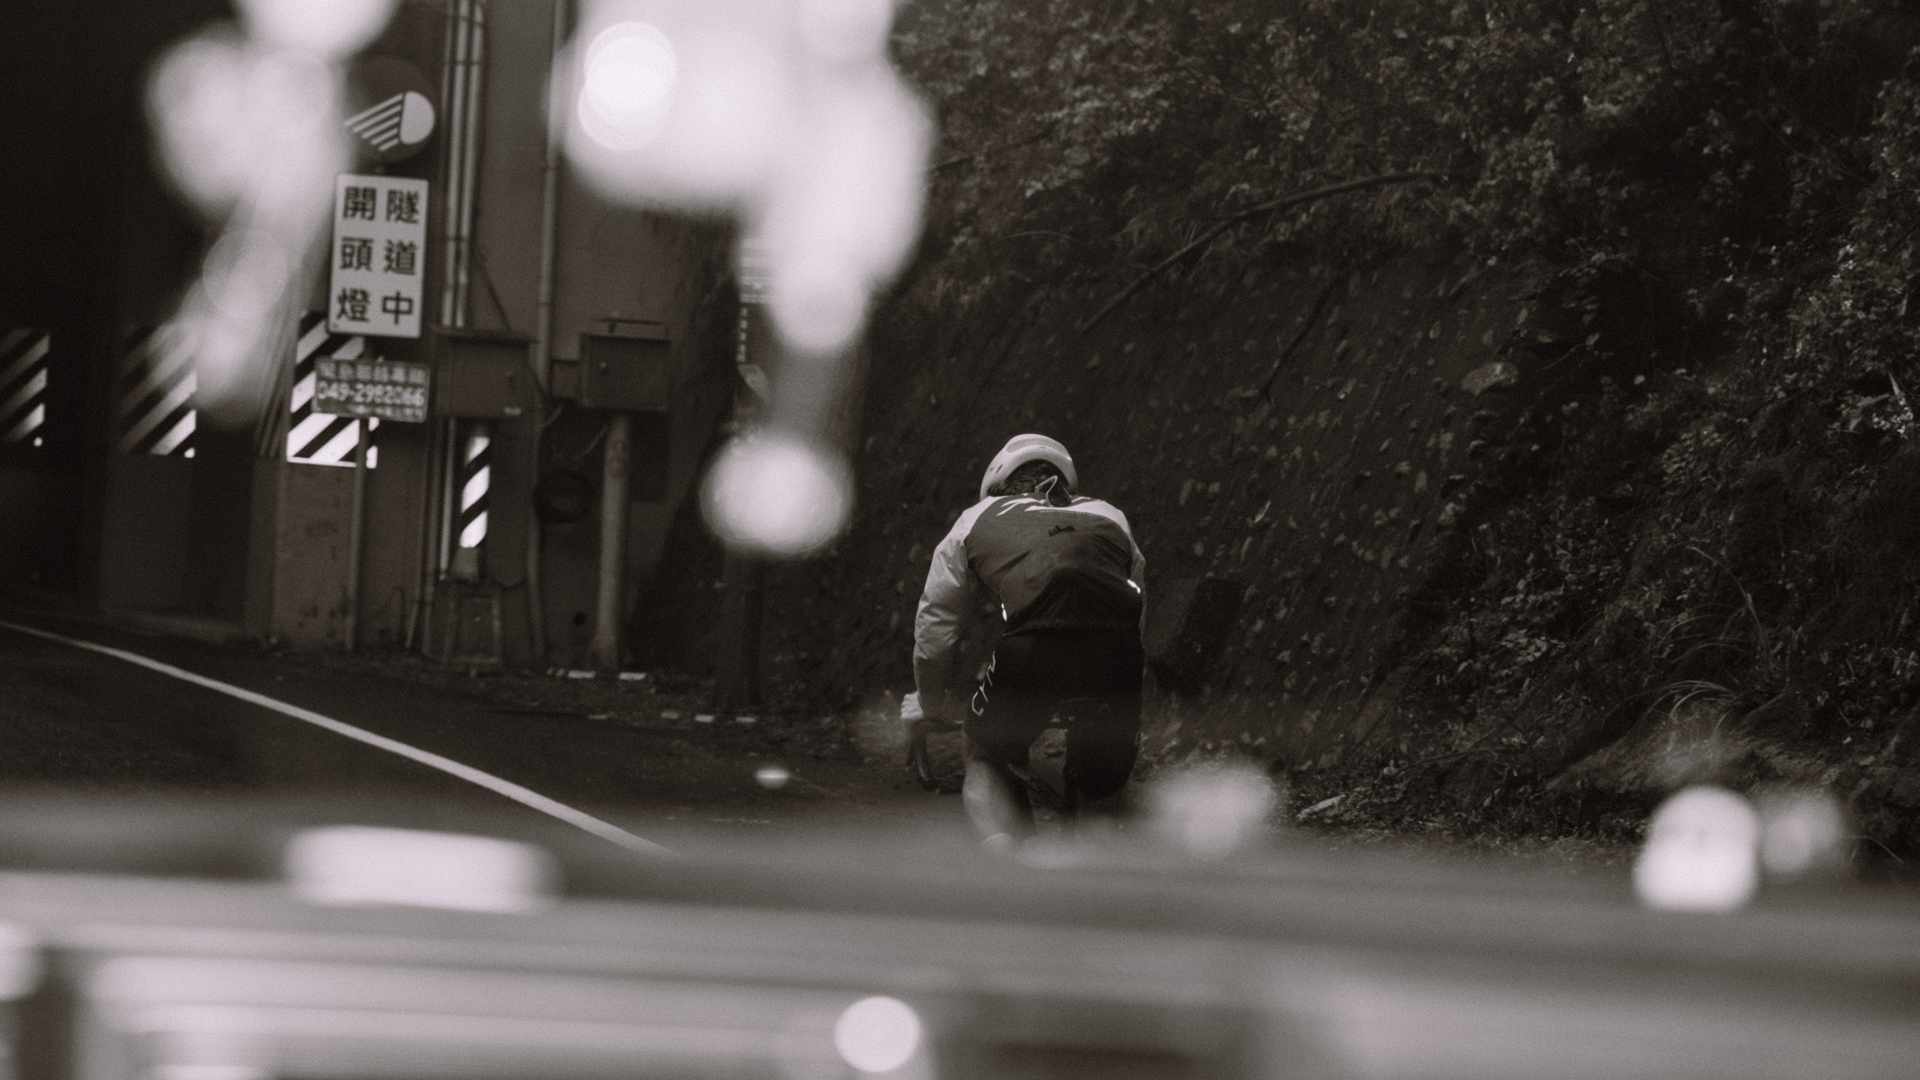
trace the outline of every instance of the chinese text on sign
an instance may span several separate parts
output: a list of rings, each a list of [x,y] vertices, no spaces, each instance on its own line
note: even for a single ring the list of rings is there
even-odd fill
[[[352,416],[375,416],[394,421],[420,423],[426,420],[429,382],[428,365],[373,359],[346,360],[322,358],[316,361],[313,412]]]
[[[342,174],[336,182],[328,328],[331,332],[419,338],[429,184],[422,180],[369,175]]]

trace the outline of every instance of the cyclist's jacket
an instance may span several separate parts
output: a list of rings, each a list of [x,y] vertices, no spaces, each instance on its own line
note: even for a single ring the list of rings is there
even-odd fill
[[[1137,629],[1141,625],[1145,562],[1123,513],[1103,500],[1044,492],[1037,496],[1000,496],[981,501],[964,512],[934,552],[915,620],[914,668],[918,696],[912,707],[936,708],[946,694],[967,692],[955,665],[962,640],[978,636],[978,620],[1003,621],[1005,633],[1060,629]]]

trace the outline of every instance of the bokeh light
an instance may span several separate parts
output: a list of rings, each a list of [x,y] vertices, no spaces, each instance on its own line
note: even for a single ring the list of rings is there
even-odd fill
[[[270,230],[244,227],[226,231],[209,252],[203,268],[202,285],[210,302],[230,319],[264,319],[272,314],[292,280],[298,253],[286,250],[281,236]]]
[[[771,277],[768,304],[788,343],[815,355],[831,352],[859,333],[865,319],[869,282],[855,267],[819,258],[810,262],[781,266]]]
[[[783,141],[797,125],[790,50],[784,46],[780,5],[724,0],[703,3],[600,0],[585,7],[580,29],[552,75],[554,100],[572,103],[564,142],[569,159],[582,178],[609,200],[635,206],[746,213],[769,183]]]
[[[893,68],[885,48],[895,0],[589,0],[550,91],[566,107],[565,151],[577,174],[605,199],[637,208],[731,213],[765,253],[766,302],[777,337],[793,369],[771,387],[778,428],[809,435],[830,430],[873,299],[902,267],[919,234],[932,127],[927,108]],[[843,457],[795,437],[785,442],[739,443],[722,455],[705,485],[708,521],[729,544],[779,557],[808,553],[830,541],[844,525],[851,491]]]
[[[884,48],[893,13],[893,0],[798,0],[796,15],[800,37],[810,51],[824,59],[841,63],[866,60],[879,55]]]
[[[308,287],[311,257],[325,234],[335,176],[350,166],[350,150],[340,120],[344,76],[339,63],[378,34],[393,11],[393,0],[345,0],[321,5],[298,0],[246,0],[239,7],[245,34],[230,24],[215,24],[168,50],[155,65],[146,96],[159,162],[181,196],[217,230],[203,269],[161,336],[168,349],[190,353],[197,377],[195,404],[200,417],[215,424],[243,424],[255,418]]]
[[[766,191],[757,207],[756,227],[770,254],[770,308],[784,339],[801,350],[828,353],[847,348],[857,339],[869,297],[883,287],[907,257],[918,234],[924,198],[923,168],[929,130],[919,104],[870,71],[833,72],[814,81],[807,100],[812,108],[806,146],[789,155],[777,184]]]
[[[835,1024],[833,1034],[834,1046],[844,1060],[855,1069],[868,1073],[887,1073],[904,1065],[918,1049],[922,1035],[922,1026],[918,1016],[911,1007],[895,998],[876,996],[860,1000],[847,1008]]]
[[[168,51],[156,65],[148,96],[150,120],[166,172],[187,199],[205,214],[224,215],[246,190],[255,162],[249,146],[232,133],[248,128],[246,82],[251,60],[241,40],[230,34],[207,34],[188,40]]]
[[[333,173],[345,166],[345,137],[335,127],[340,75],[326,64],[299,53],[263,49],[219,27],[171,48],[157,64],[148,89],[149,112],[163,167],[183,196],[209,218],[223,218],[247,199],[277,215],[294,212],[324,219]],[[313,191],[322,191],[319,210],[312,209]]]
[[[1220,859],[1249,844],[1266,833],[1268,819],[1279,803],[1279,793],[1274,783],[1257,767],[1242,762],[1201,766],[1176,772],[1157,782],[1148,792],[1151,831],[1189,855],[1203,859]]]
[[[817,445],[786,433],[761,432],[737,438],[723,449],[703,484],[703,507],[708,523],[723,540],[739,548],[785,557],[802,555],[818,550],[837,536],[845,524],[852,505],[852,480],[843,458]]]
[[[1673,795],[1656,811],[1649,825],[1647,840],[1634,866],[1633,877],[1636,893],[1647,906],[1659,909],[1708,912],[1735,910],[1750,900],[1757,888],[1760,821],[1752,805],[1737,793],[1709,785],[1696,785]]]
[[[685,77],[668,141],[659,147],[654,169],[661,197],[691,205],[725,205],[736,212],[753,204],[767,185],[778,181],[774,170],[784,167],[780,152],[783,141],[802,121],[787,90],[791,76],[791,60],[776,38],[721,21],[714,25],[690,28],[684,37]]]
[[[489,837],[427,831],[361,826],[329,826],[305,830],[290,839],[283,859],[292,892],[308,902],[329,905],[402,905],[503,913],[525,913],[547,909],[557,902],[558,868],[550,853],[532,845]]]
[[[594,140],[610,148],[622,150],[646,147],[658,136],[665,123],[678,83],[678,60],[672,43],[656,28],[646,23],[630,21],[616,24],[598,33],[587,51],[578,109],[581,125]]]
[[[342,58],[360,50],[383,30],[391,16],[396,0],[240,0],[236,6],[250,36],[261,43],[277,48],[298,50],[331,59]]]
[[[1850,830],[1844,809],[1832,795],[1824,791],[1787,789],[1764,793],[1755,800],[1761,823],[1760,859],[1764,870],[1772,877],[1788,880],[1839,870],[1845,866]]]

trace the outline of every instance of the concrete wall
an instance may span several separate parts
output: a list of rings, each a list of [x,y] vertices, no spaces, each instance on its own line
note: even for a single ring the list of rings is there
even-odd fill
[[[272,635],[275,639],[301,645],[344,643],[345,589],[347,562],[347,536],[352,494],[353,470],[335,467],[289,464],[283,467],[274,550]]]
[[[183,610],[187,605],[187,571],[189,559],[189,514],[193,490],[194,461],[188,459],[115,453],[108,461],[98,573],[98,598],[104,606],[163,611]]]
[[[541,210],[546,156],[545,75],[551,50],[552,0],[521,0],[514,2],[489,5],[488,66],[484,90],[482,156],[479,165],[473,286],[468,317],[472,326],[512,330],[530,336],[535,330],[541,245]]]
[[[357,642],[377,648],[404,648],[409,612],[419,588],[423,517],[427,494],[427,425],[388,423],[381,426],[379,468],[368,471]]]
[[[163,45],[228,9],[221,0],[70,0],[59,4],[8,4],[0,41],[0,129],[8,133],[8,165],[0,176],[0,329],[31,325],[52,331],[54,348],[45,444],[32,462],[8,461],[35,472],[36,501],[13,498],[2,508],[12,535],[32,534],[27,547],[12,549],[26,564],[0,568],[0,576],[32,580],[97,596],[106,574],[121,588],[129,571],[154,552],[134,552],[107,567],[101,547],[109,493],[123,486],[108,476],[108,404],[118,335],[128,308],[144,302],[126,289],[130,280],[150,283],[147,292],[164,293],[175,287],[185,215],[167,206],[149,156],[141,97],[148,66]],[[163,583],[132,584],[151,596],[169,591]]]
[[[265,632],[275,640],[301,646],[344,645],[347,633],[347,594],[354,477],[354,468],[269,461],[260,463],[254,487],[274,525],[268,550],[272,567],[270,583],[254,578],[251,589],[270,588]],[[378,467],[366,470],[361,537],[357,645],[373,648],[403,648],[417,598],[427,435],[423,425],[383,424],[379,432]],[[256,532],[252,540],[257,551],[267,538]],[[250,624],[261,618],[257,608],[247,617]]]
[[[0,464],[0,583],[33,582],[38,568],[38,557],[42,545],[40,524],[50,512],[55,496],[55,479],[48,470],[22,464]]]
[[[68,552],[84,593],[109,606],[184,612],[230,620],[263,637],[314,645],[343,642],[352,470],[259,457],[251,430],[216,431],[202,421],[194,459],[127,456],[115,448],[120,343],[129,327],[163,323],[197,268],[208,235],[154,171],[140,104],[146,69],[160,50],[226,10],[218,0],[81,0],[36,11],[0,49],[0,80],[20,81],[34,157],[0,179],[19,205],[58,204],[58,227],[44,227],[18,215],[0,222],[0,313],[13,325],[47,325],[73,357],[76,376],[62,383],[66,459],[60,470],[0,472],[0,575],[34,570],[33,544]],[[572,361],[582,332],[603,330],[609,318],[659,320],[674,338],[675,392],[668,490],[663,499],[635,503],[629,550],[629,597],[656,573],[675,510],[687,499],[730,397],[729,227],[607,205],[561,173],[551,356]],[[490,4],[475,241],[466,325],[533,334],[537,314],[553,0],[495,0]],[[357,619],[359,642],[374,647],[404,645],[421,592],[434,427],[388,424],[382,429],[379,467],[368,473]],[[540,418],[531,415],[496,425],[486,579],[501,589],[508,660],[535,663],[528,569],[532,489],[553,456],[541,452]],[[598,539],[592,517],[580,528],[553,526],[542,547],[552,653],[566,652],[573,612],[593,609]],[[437,86],[439,2],[410,0],[377,50],[404,51]],[[443,131],[417,157],[388,171],[432,179],[435,238],[445,203]],[[560,441],[595,433],[604,418],[565,408],[547,431]],[[426,359],[421,343],[382,339],[376,349],[392,359]],[[49,503],[63,504],[68,538],[48,545]],[[428,311],[438,311],[438,246],[427,265]],[[597,482],[600,461],[595,453],[579,463]],[[47,267],[49,277],[13,273],[26,264]],[[26,115],[0,95],[0,116]]]
[[[277,550],[283,499],[284,473],[290,467],[278,457],[259,460],[250,477],[252,511],[247,539],[246,588],[241,627],[248,637],[264,641],[275,637],[275,581],[278,573]]]
[[[244,616],[248,580],[247,567],[253,489],[252,476],[256,462],[251,430],[218,430],[205,425],[197,431],[188,519],[186,580],[187,606],[194,613],[237,622]]]
[[[669,479],[664,499],[634,503],[629,531],[628,600],[656,573],[674,513],[690,495],[717,424],[731,400],[725,381],[731,332],[730,295],[719,290],[729,274],[731,229],[721,222],[693,220],[609,205],[563,170],[558,201],[552,359],[577,361],[581,334],[606,332],[609,318],[664,322],[674,342],[675,390]],[[470,307],[471,325],[532,333],[538,316],[541,204],[546,149],[545,104],[553,9],[548,2],[493,5],[486,93],[486,129],[477,200],[475,282]],[[496,433],[492,528],[488,542],[488,578],[502,584],[509,652],[521,658],[529,641],[524,566],[527,529],[541,527],[541,580],[550,662],[581,663],[590,627],[574,621],[580,613],[593,611],[597,587],[598,509],[581,523],[536,525],[529,516],[529,497],[540,472],[577,468],[598,486],[602,458],[596,451],[581,456],[572,449],[593,442],[605,418],[565,409],[542,436],[541,466],[534,468],[532,429],[525,423],[501,424]]]

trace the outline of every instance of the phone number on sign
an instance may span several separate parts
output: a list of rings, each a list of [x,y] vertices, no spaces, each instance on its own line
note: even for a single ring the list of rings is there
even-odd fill
[[[315,407],[318,411],[323,403],[337,403],[362,406],[384,406],[424,410],[427,403],[426,387],[385,383],[339,382],[317,382],[315,390]]]

